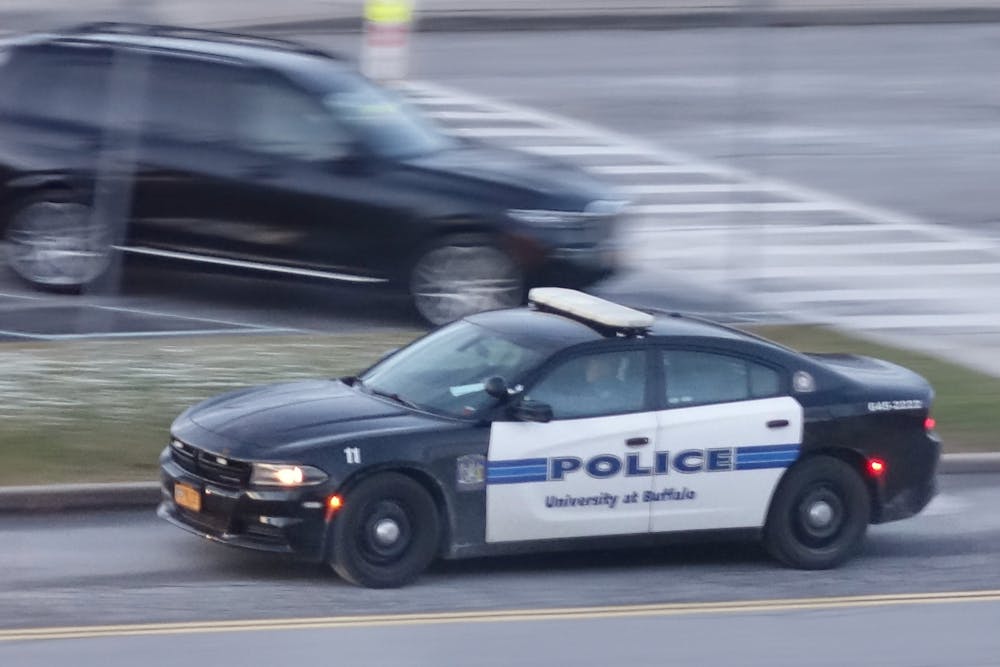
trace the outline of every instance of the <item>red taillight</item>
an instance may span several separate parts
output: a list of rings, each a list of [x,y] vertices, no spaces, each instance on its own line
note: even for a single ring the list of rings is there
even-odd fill
[[[885,462],[880,459],[875,458],[868,461],[868,469],[870,474],[875,477],[878,477],[884,474],[886,466],[885,467]]]
[[[928,416],[925,420],[924,425],[926,431],[931,431],[935,429],[936,425],[936,420],[932,417]]]

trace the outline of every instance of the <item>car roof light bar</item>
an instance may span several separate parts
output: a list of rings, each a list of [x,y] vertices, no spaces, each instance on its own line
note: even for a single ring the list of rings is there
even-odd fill
[[[529,302],[535,305],[538,309],[568,316],[588,324],[620,331],[633,332],[644,332],[653,326],[655,319],[653,315],[602,299],[579,291],[563,288],[544,287],[529,290]]]

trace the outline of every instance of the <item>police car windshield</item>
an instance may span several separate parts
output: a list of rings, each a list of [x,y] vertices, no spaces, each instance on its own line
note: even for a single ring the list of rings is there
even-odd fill
[[[554,343],[543,339],[535,341],[496,331],[461,320],[439,330],[392,355],[365,373],[361,378],[364,389],[384,395],[395,395],[425,410],[455,417],[470,417],[496,401],[484,392],[484,379],[494,376],[502,377],[510,384],[516,384],[529,371],[537,366],[552,353]]]

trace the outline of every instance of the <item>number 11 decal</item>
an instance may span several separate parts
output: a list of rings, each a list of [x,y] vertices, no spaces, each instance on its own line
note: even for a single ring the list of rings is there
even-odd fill
[[[349,464],[361,464],[361,455],[359,447],[348,447],[343,450],[345,455],[346,461]]]

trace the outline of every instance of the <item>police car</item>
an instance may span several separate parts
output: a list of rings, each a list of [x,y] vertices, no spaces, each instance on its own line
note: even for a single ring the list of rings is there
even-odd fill
[[[933,496],[940,445],[929,413],[934,391],[921,376],[885,361],[849,355],[805,355],[740,331],[684,315],[653,315],[562,288],[532,289],[529,307],[476,314],[437,330],[390,355],[357,377],[273,385],[226,394],[192,407],[177,418],[161,460],[163,498],[158,515],[178,526],[223,544],[298,555],[329,563],[344,579],[369,587],[393,587],[413,581],[434,559],[627,543],[697,531],[748,531],[761,538],[771,554],[793,568],[834,568],[859,550],[868,524],[901,519],[919,512]]]

